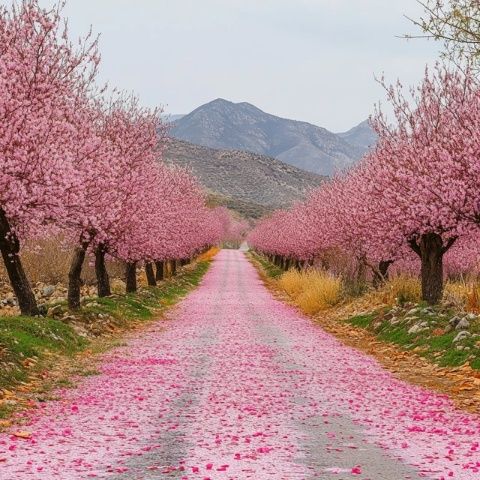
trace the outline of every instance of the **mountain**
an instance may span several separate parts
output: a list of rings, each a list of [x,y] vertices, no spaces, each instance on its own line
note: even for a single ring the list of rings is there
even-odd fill
[[[315,174],[301,170],[270,157],[245,151],[233,150],[222,150],[209,148],[172,138],[164,155],[166,163],[187,167],[198,179],[209,192],[214,203],[225,205],[237,211],[246,217],[257,218],[264,214],[279,208],[286,207],[305,197],[306,192],[323,182],[325,178]]]
[[[235,103],[222,99],[217,99],[198,108],[174,122],[171,135],[179,139],[203,146],[220,149],[244,150],[276,158],[293,166],[322,175],[329,175],[338,170],[350,167],[364,154],[365,148],[360,144],[355,144],[323,128],[304,122],[281,118],[267,113],[248,103]],[[360,135],[351,135],[354,140],[361,137]]]
[[[162,115],[162,118],[165,122],[170,123],[174,122],[178,120],[179,120],[185,116],[185,114],[166,114],[166,113]]]
[[[374,131],[370,125],[368,120],[365,121],[346,132],[338,133],[337,136],[338,136],[350,144],[355,146],[360,149],[365,153],[376,143],[377,139],[377,135]]]

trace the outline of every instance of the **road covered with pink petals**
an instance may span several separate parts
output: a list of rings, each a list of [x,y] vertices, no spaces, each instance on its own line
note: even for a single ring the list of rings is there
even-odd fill
[[[0,479],[73,479],[110,478],[118,480],[143,479],[258,479],[359,479],[364,480],[439,479],[480,479],[480,417],[456,411],[448,398],[396,380],[373,359],[340,343],[293,309],[274,299],[241,251],[221,251],[200,286],[169,314],[168,322],[162,320],[103,357],[100,375],[84,379],[76,389],[57,392],[60,400],[39,404],[37,409],[26,414],[27,424],[13,428],[32,432],[29,439],[7,434],[0,435]]]

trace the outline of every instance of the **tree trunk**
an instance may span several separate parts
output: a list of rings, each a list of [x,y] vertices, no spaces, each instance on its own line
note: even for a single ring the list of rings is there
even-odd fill
[[[136,262],[127,262],[126,265],[126,292],[129,293],[134,293],[137,291]]]
[[[172,276],[171,269],[171,261],[169,260],[165,260],[164,263],[164,278],[169,278]]]
[[[145,264],[145,269],[147,280],[148,285],[151,286],[156,286],[157,284],[154,270],[153,265],[150,261]]]
[[[357,285],[364,285],[366,282],[367,269],[366,268],[366,261],[364,256],[357,258],[357,272],[356,279]]]
[[[75,247],[73,257],[72,259],[68,276],[69,279],[68,284],[68,292],[67,296],[69,309],[73,310],[77,310],[80,308],[81,298],[81,277],[82,269],[86,255],[86,251],[88,244],[84,243]]]
[[[420,256],[421,262],[421,271],[422,299],[431,305],[438,304],[442,298],[443,292],[443,256],[453,244],[457,238],[450,238],[445,246],[441,236],[435,233],[428,233],[422,235],[419,242],[411,241],[409,246]]]
[[[165,275],[164,270],[164,262],[162,261],[157,261],[155,262],[156,270],[156,279],[157,281],[161,281],[163,280]]]
[[[383,260],[379,262],[377,269],[373,269],[373,287],[377,288],[388,280],[389,276],[388,274],[388,270],[390,266],[393,262],[393,260]]]
[[[171,275],[174,276],[176,274],[177,270],[177,262],[174,258],[174,260],[170,260],[171,270]]]
[[[19,240],[11,230],[10,225],[3,209],[0,209],[0,249],[9,278],[10,282],[19,305],[20,310],[22,315],[30,316],[34,316],[39,314],[37,303],[33,291],[23,268],[19,254],[20,248]]]
[[[103,297],[110,296],[111,294],[110,284],[109,277],[105,262],[105,258],[106,250],[103,245],[99,245],[95,250],[95,270],[97,282],[97,288],[98,296]]]

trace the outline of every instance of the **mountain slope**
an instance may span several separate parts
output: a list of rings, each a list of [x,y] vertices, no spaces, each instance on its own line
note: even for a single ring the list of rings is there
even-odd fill
[[[167,163],[189,168],[198,179],[213,196],[215,201],[230,207],[249,217],[258,217],[272,210],[290,205],[298,200],[303,199],[308,190],[317,186],[325,179],[315,174],[303,171],[273,158],[245,151],[221,150],[196,145],[176,139],[172,139],[164,155],[164,159]]]
[[[337,134],[340,137],[352,145],[353,145],[360,149],[365,153],[376,143],[377,139],[377,135],[371,127],[368,120],[365,121],[356,126],[349,130],[349,131]]]
[[[330,175],[337,170],[347,168],[357,161],[365,151],[361,146],[349,144],[346,140],[327,130],[308,123],[281,118],[267,113],[248,103],[233,103],[223,99],[218,99],[201,106],[189,114],[175,121],[171,133],[175,137],[196,144],[219,149],[245,150],[277,158],[291,165],[322,175]]]

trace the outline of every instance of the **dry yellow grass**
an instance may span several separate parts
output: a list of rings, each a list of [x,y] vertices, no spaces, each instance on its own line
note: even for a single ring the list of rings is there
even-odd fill
[[[299,271],[292,270],[282,275],[279,281],[280,287],[286,291],[292,298],[297,305],[307,314],[313,314],[333,306],[338,303],[341,299],[343,287],[341,279],[330,274],[319,270]]]
[[[279,279],[279,286],[289,295],[293,298],[296,298],[302,291],[305,287],[304,280],[305,282],[304,274],[297,270],[292,269],[283,274]]]
[[[22,248],[21,259],[30,282],[34,284],[41,282],[54,285],[60,283],[66,284],[68,281],[68,273],[70,266],[73,251],[73,247],[65,246],[59,238],[49,238],[36,241],[34,244],[27,244]],[[91,285],[96,282],[95,273],[93,263],[93,258],[87,256],[82,272],[82,279],[86,284]],[[107,262],[107,268],[109,273],[112,278],[123,278],[124,274],[124,263],[110,259]],[[8,277],[2,260],[0,261],[0,280],[8,284]]]
[[[480,313],[480,285],[473,281],[450,281],[446,283],[444,291],[444,301],[455,306],[456,308],[464,309],[469,312]]]
[[[390,279],[379,289],[371,293],[371,295],[385,304],[392,305],[398,302],[408,302],[417,303],[421,301],[421,284],[418,278],[406,275],[400,275]],[[448,281],[445,283],[443,299],[445,303],[454,305],[459,309],[480,313],[480,286],[473,282],[455,281]]]
[[[421,285],[419,279],[408,275],[399,275],[390,279],[380,288],[371,294],[383,303],[388,305],[392,305],[398,302],[402,303],[409,302],[418,303],[421,298]]]
[[[208,261],[212,259],[217,255],[220,250],[220,248],[218,247],[212,247],[207,251],[198,256],[197,260],[200,261]]]

